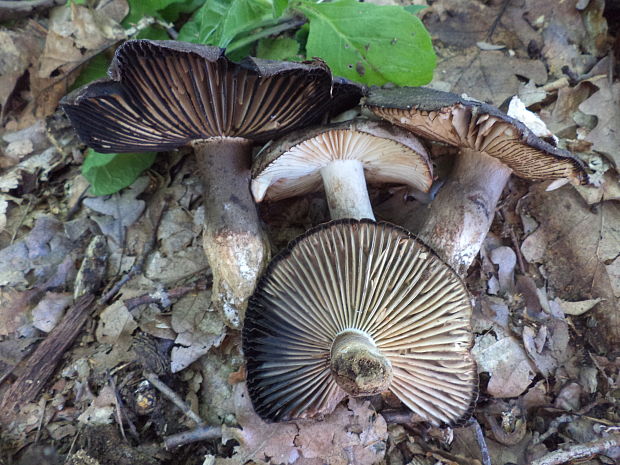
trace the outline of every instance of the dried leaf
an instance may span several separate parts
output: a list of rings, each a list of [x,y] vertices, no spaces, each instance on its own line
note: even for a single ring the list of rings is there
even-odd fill
[[[498,106],[510,96],[517,94],[520,84],[517,75],[524,76],[538,84],[544,84],[547,80],[547,72],[545,66],[541,61],[510,57],[499,51],[489,51],[481,52],[477,49],[470,49],[465,53],[461,53],[439,62],[435,73],[436,79],[432,82],[435,87],[448,87],[452,92],[465,93],[478,99],[490,102]]]
[[[577,301],[587,299],[602,299],[592,312],[599,321],[600,325],[592,334],[592,341],[599,345],[606,341],[613,345],[620,341],[620,306],[616,291],[620,286],[614,263],[620,254],[620,207],[611,201],[603,202],[596,211],[591,210],[572,187],[564,187],[554,192],[544,192],[542,185],[530,187],[530,195],[525,198],[525,204],[530,212],[540,224],[538,233],[546,244],[542,260],[549,282],[549,286],[554,289],[557,296],[565,300]]]
[[[235,386],[235,395],[237,410],[237,419],[242,429],[224,428],[223,440],[236,439],[241,444],[235,448],[235,454],[229,459],[217,459],[215,464],[222,465],[244,464],[249,460],[267,464],[310,464],[313,459],[332,465],[346,465],[352,463],[359,465],[370,465],[383,462],[386,450],[387,426],[383,417],[375,412],[367,401],[350,398],[346,406],[340,404],[334,412],[320,421],[309,420],[284,423],[265,423],[254,413],[244,382]]]
[[[100,321],[96,330],[96,336],[98,341],[107,344],[117,344],[120,338],[129,339],[132,332],[137,328],[137,324],[128,310],[120,299],[102,311],[100,315]]]
[[[32,324],[37,328],[44,332],[49,332],[55,327],[62,317],[66,309],[72,302],[72,295],[69,293],[61,293],[47,292],[45,296],[32,310]]]
[[[492,396],[498,398],[515,397],[521,395],[527,388],[534,377],[534,373],[526,353],[516,339],[510,336],[497,339],[490,332],[477,338],[472,352],[478,365],[478,372],[488,372],[491,377],[487,389],[488,393]]]
[[[620,152],[618,148],[620,145],[620,83],[617,82],[611,85],[606,75],[592,81],[590,81],[600,89],[581,104],[578,108],[584,113],[597,116],[598,121],[596,127],[587,135],[586,140],[593,143],[593,149],[606,155],[614,164],[618,168],[620,168]]]
[[[184,369],[215,346],[219,346],[226,334],[224,323],[219,313],[209,310],[210,304],[210,293],[201,292],[196,295],[185,296],[173,306],[172,315],[172,327],[178,334],[171,355],[171,369],[173,373]]]
[[[123,244],[126,230],[130,226],[140,217],[145,208],[145,202],[136,198],[148,187],[149,181],[147,177],[140,177],[129,188],[107,197],[100,197],[88,198],[83,201],[84,205],[94,211],[101,213],[106,216],[98,215],[93,215],[93,219],[99,226],[104,234],[118,245]]]

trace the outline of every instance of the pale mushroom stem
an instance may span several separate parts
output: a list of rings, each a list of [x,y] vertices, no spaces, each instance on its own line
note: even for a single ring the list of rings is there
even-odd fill
[[[340,387],[351,396],[364,396],[373,395],[388,390],[392,380],[393,374],[391,363],[378,349],[370,336],[360,330],[348,329],[337,335],[331,347],[330,360],[330,366],[333,376]]]
[[[361,219],[366,218],[374,220],[375,219],[368,194],[363,165],[359,160],[334,160],[320,170],[323,180],[328,206],[332,220],[338,219],[347,218]]]
[[[460,276],[464,275],[478,253],[493,221],[496,205],[512,170],[495,158],[479,151],[463,148],[456,159],[455,165],[447,181],[441,188],[426,214],[426,219],[418,233],[418,237],[437,252],[440,257],[450,265]]]
[[[204,249],[213,274],[212,303],[217,310],[221,311],[227,324],[234,328],[239,328],[243,319],[248,299],[251,294],[268,258],[269,248],[267,239],[261,228],[255,204],[250,191],[251,142],[241,138],[222,138],[194,141],[193,145],[204,186],[203,204],[205,211],[203,241]]]

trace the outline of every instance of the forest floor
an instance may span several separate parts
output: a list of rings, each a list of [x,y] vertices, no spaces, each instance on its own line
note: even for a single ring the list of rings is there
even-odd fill
[[[531,183],[513,176],[504,190],[492,228],[466,280],[475,303],[473,352],[480,376],[480,393],[472,421],[461,427],[437,428],[411,422],[402,404],[390,395],[347,400],[323,420],[266,425],[254,414],[246,392],[239,332],[227,328],[219,314],[209,310],[211,275],[201,244],[203,209],[194,160],[184,149],[158,157],[156,163],[130,187],[110,196],[93,197],[79,169],[85,152],[57,103],[80,72],[78,66],[99,50],[113,50],[119,39],[93,19],[93,9],[83,5],[56,30],[50,29],[50,15],[65,5],[36,11],[0,30],[0,350],[0,464],[241,464],[245,463],[473,465],[478,464],[556,464],[579,460],[581,464],[611,464],[620,462],[620,186],[616,169],[620,166],[620,7],[618,1],[492,1],[434,0],[420,15],[432,37],[439,61],[431,87],[467,95],[499,106],[516,94],[590,170],[592,184],[547,191],[548,182]],[[259,206],[275,252],[304,231],[330,218],[322,193]],[[415,229],[412,212],[420,206],[397,189],[371,189],[371,198],[378,219]],[[125,0],[110,0],[103,13],[111,23],[122,20]],[[428,143],[439,173],[455,151]],[[200,425],[204,440],[194,441],[174,434],[195,431]]]

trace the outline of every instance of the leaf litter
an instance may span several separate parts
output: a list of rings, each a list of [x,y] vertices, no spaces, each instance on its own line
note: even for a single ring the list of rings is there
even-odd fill
[[[209,270],[200,243],[203,210],[192,160],[180,161],[178,156],[156,162],[152,174],[114,196],[83,199],[84,181],[77,173],[83,150],[66,131],[60,138],[50,138],[51,116],[84,62],[126,35],[119,24],[126,12],[126,2],[116,0],[95,8],[78,4],[50,11],[42,24],[0,31],[1,54],[0,101],[3,128],[0,158],[0,360],[4,385],[20,372],[29,352],[72,302],[75,274],[92,234],[105,234],[110,249],[106,279],[109,287],[137,264],[154,233],[155,243],[140,274],[131,277],[108,304],[92,317],[39,402],[24,404],[5,434],[26,454],[36,441],[56,440],[59,452],[67,453],[75,440],[79,445],[69,462],[117,463],[113,450],[82,443],[79,437],[109,439],[137,463],[383,463],[483,463],[473,426],[441,430],[413,424],[387,424],[381,413],[400,406],[386,397],[346,401],[322,421],[265,424],[253,412],[245,391],[238,333],[226,330],[218,315],[209,311]],[[475,354],[480,372],[480,398],[474,414],[482,429],[492,463],[532,463],[563,445],[569,447],[609,438],[619,420],[614,394],[620,379],[620,360],[614,352],[620,336],[620,276],[618,156],[618,82],[610,77],[606,46],[607,28],[601,1],[553,4],[549,2],[474,2],[438,0],[420,14],[436,43],[439,63],[432,86],[500,104],[515,94],[540,116],[562,144],[579,153],[592,172],[593,185],[546,192],[546,185],[511,179],[480,260],[466,278],[474,301]],[[159,448],[144,462],[144,448],[168,435],[195,426],[158,393],[153,412],[142,414],[133,401],[145,381],[135,341],[144,334],[154,339],[167,371],[159,376],[211,426],[223,426],[223,438],[168,451]],[[266,223],[278,246],[327,215],[324,201],[314,196],[264,208]],[[376,210],[382,218],[407,226],[417,203],[377,191],[377,199],[391,198]],[[114,424],[114,430],[89,427],[80,434],[76,424]],[[611,463],[619,454],[611,450],[591,463]],[[119,420],[133,443],[125,443],[119,434]],[[439,173],[448,155],[436,158]],[[164,209],[156,230],[153,218]],[[435,156],[446,149],[433,147]]]

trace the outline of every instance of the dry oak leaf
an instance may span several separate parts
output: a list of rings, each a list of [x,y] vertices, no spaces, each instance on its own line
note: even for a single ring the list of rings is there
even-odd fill
[[[503,51],[480,51],[477,47],[465,50],[438,63],[432,87],[439,87],[459,94],[465,93],[477,99],[499,105],[509,97],[517,94],[521,83],[516,75],[523,76],[539,85],[546,83],[547,79],[546,67],[541,61],[507,56]]]
[[[600,89],[578,106],[580,111],[590,115],[595,115],[598,119],[596,127],[587,135],[586,140],[593,143],[593,149],[607,156],[614,164],[616,168],[620,168],[620,83],[611,84],[605,75],[590,81]]]
[[[539,228],[536,232],[543,242],[542,248],[544,252],[540,260],[545,269],[548,280],[548,284],[561,299],[572,301],[601,298],[601,300],[590,312],[598,321],[598,327],[590,329],[592,341],[598,345],[607,342],[610,348],[620,341],[620,301],[618,293],[620,286],[617,265],[620,261],[620,206],[615,202],[604,200],[594,212],[573,188],[568,185],[552,192],[545,192],[543,184],[531,186],[529,195],[524,198],[524,206],[540,224]]]

